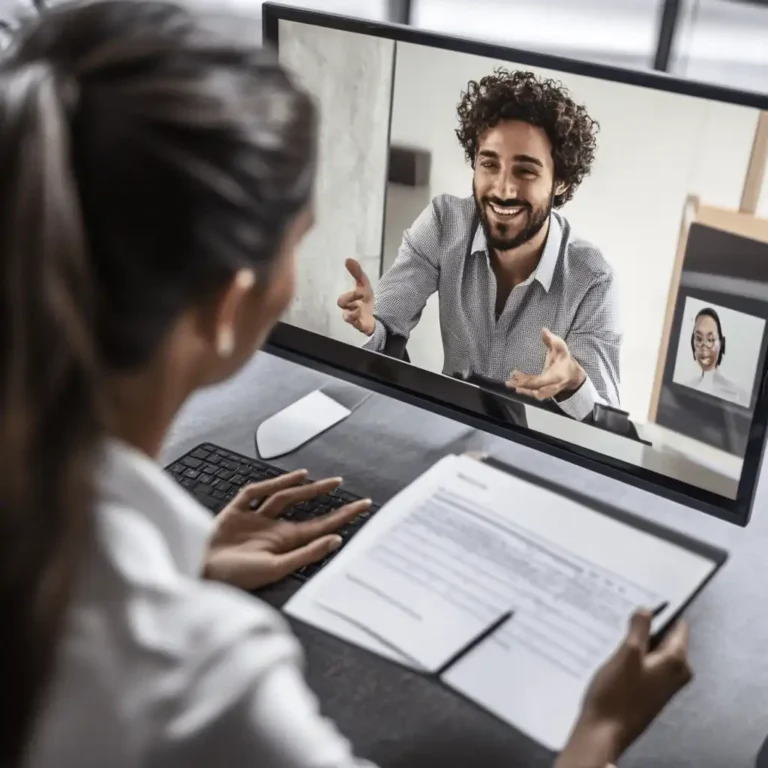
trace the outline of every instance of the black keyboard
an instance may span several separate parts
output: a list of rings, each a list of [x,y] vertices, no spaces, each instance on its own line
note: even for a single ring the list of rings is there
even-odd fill
[[[242,487],[249,484],[264,481],[284,475],[286,471],[261,461],[241,455],[210,443],[203,443],[168,466],[166,470],[202,504],[214,513],[218,512],[231,501]],[[362,498],[340,488],[331,493],[291,507],[280,518],[298,522],[319,516]],[[373,506],[338,531],[346,543],[362,526],[379,507]],[[294,575],[303,580],[307,580],[316,573],[341,550],[338,550],[323,561],[303,568]]]

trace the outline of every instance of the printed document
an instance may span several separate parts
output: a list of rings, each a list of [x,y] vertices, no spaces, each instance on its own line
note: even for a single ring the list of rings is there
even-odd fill
[[[500,627],[443,673],[442,682],[553,750],[561,749],[568,737],[590,678],[624,636],[630,615],[636,608],[669,605],[656,619],[657,626],[684,604],[718,566],[712,560],[607,516],[587,506],[467,457],[448,457],[378,512],[346,549],[304,587],[285,608],[288,614],[424,673],[436,673],[506,613],[512,616]]]

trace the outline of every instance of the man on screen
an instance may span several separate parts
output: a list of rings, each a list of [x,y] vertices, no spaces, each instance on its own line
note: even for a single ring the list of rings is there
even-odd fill
[[[458,105],[459,127],[456,134],[474,173],[472,197],[437,196],[406,233],[394,265],[381,279],[375,297],[368,279],[356,260],[347,260],[347,268],[355,281],[355,288],[338,299],[345,321],[370,337],[365,348],[382,351],[388,335],[409,338],[430,295],[438,290],[445,373],[477,374],[506,382],[510,389],[540,399],[554,398],[564,412],[580,420],[590,415],[596,402],[618,405],[620,335],[615,308],[613,271],[595,246],[575,237],[566,219],[554,211],[570,200],[591,168],[595,153],[597,125],[561,85],[528,72],[499,71],[469,84]]]

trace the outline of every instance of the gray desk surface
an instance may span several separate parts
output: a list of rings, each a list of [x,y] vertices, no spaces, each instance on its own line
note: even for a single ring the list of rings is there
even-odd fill
[[[288,469],[306,467],[314,477],[344,475],[348,489],[384,502],[444,454],[482,449],[535,472],[546,473],[594,495],[605,496],[631,511],[694,534],[731,551],[731,560],[690,611],[692,661],[697,678],[627,755],[621,766],[715,768],[750,768],[768,728],[768,533],[768,511],[763,483],[751,525],[742,530],[573,466],[375,394],[340,425],[292,455],[274,462]],[[307,650],[308,677],[326,712],[355,744],[358,753],[385,766],[412,768],[435,764],[446,768],[537,767],[551,765],[551,757],[540,747],[435,684],[300,625],[296,629]],[[259,355],[235,380],[196,396],[181,413],[169,435],[163,458],[168,461],[206,439],[246,454],[254,456],[253,431],[259,422],[309,392],[334,380],[266,355]],[[278,606],[296,589],[293,580],[264,593],[265,598]]]

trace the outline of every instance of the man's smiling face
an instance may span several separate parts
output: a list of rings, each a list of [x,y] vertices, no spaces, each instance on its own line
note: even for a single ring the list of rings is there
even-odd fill
[[[480,136],[474,171],[473,188],[476,203],[489,246],[496,251],[509,251],[522,245],[536,236],[547,222],[551,212],[555,183],[551,144],[544,130],[521,121],[510,120],[501,122]]]

